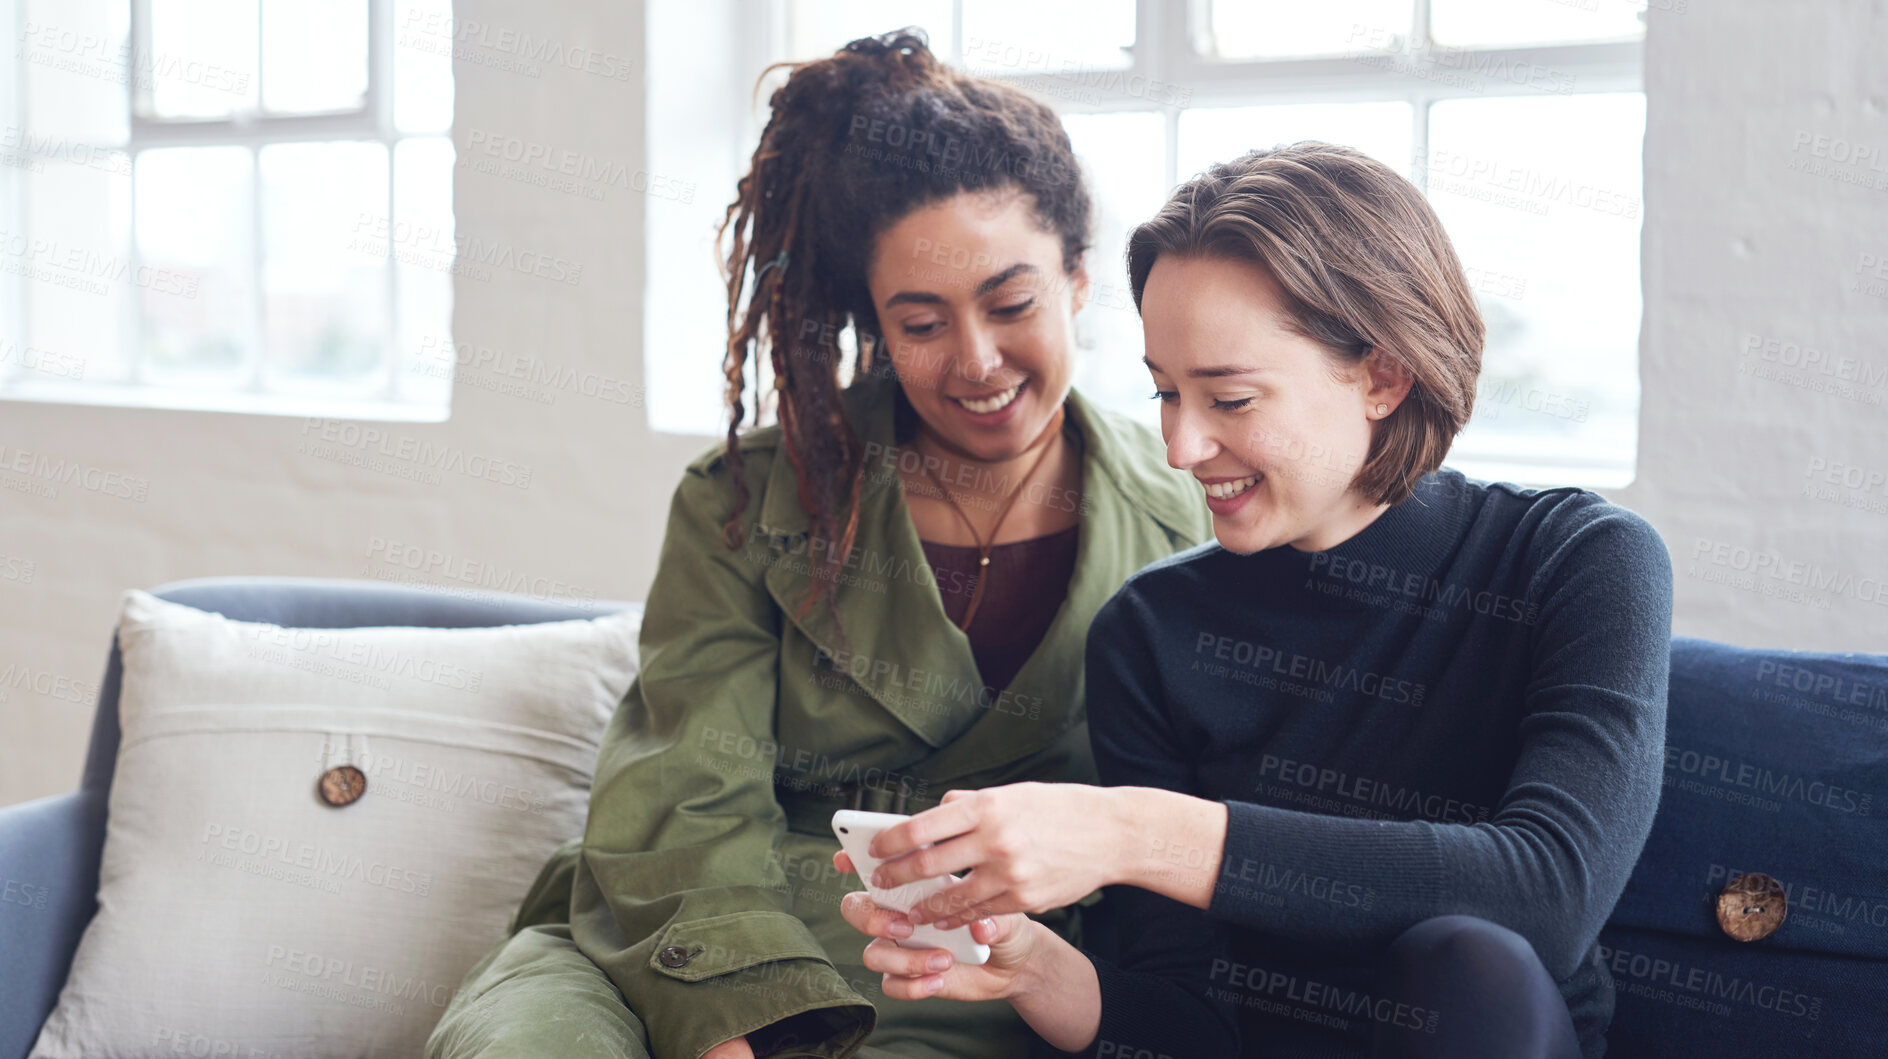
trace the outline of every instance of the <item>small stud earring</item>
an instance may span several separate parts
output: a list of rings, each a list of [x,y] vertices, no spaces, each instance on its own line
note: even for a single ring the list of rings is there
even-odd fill
[[[1375,412],[1378,417],[1386,416],[1389,410],[1387,403],[1378,403],[1375,408]]]

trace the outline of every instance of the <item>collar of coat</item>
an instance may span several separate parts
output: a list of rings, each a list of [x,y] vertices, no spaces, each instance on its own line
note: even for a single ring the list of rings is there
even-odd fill
[[[809,518],[800,506],[793,463],[782,450],[774,452],[756,527],[783,555],[769,567],[764,581],[782,611],[820,650],[824,660],[849,673],[889,711],[939,752],[932,760],[939,778],[977,771],[994,760],[1013,761],[1046,746],[1086,717],[1080,702],[1087,621],[1134,569],[1174,550],[1169,531],[1186,546],[1204,539],[1211,526],[1194,482],[1165,465],[1163,451],[1144,426],[1096,407],[1072,389],[1065,405],[1083,450],[1081,510],[1075,568],[1065,602],[1037,649],[1003,693],[982,687],[967,636],[950,622],[906,508],[894,463],[868,460],[855,543],[839,573],[837,606],[843,639],[823,603],[802,614],[803,605],[816,591],[822,561],[838,544],[809,539]],[[889,452],[894,444],[895,378],[867,376],[843,392],[845,410],[869,456]]]

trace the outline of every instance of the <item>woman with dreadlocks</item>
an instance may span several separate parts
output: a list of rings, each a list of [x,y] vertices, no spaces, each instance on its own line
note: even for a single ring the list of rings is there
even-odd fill
[[[472,969],[429,1043],[427,1055],[830,1056],[1024,1056],[1042,1044],[1008,1004],[889,1005],[838,905],[854,884],[833,867],[832,812],[843,808],[918,813],[949,791],[1029,781],[1096,782],[1083,704],[1083,642],[1095,610],[1139,567],[1208,539],[1211,524],[1188,479],[1170,469],[1154,432],[1092,406],[1071,388],[1074,316],[1086,299],[1090,206],[1067,135],[1050,109],[1015,90],[949,70],[909,31],[854,41],[831,58],[792,66],[723,226],[729,298],[728,439],[690,465],[676,491],[641,635],[641,668],[601,745],[585,835],[552,858],[514,921],[514,934]],[[1107,937],[1098,890],[1039,919],[1071,943]],[[742,431],[749,384],[774,406],[777,424]]]

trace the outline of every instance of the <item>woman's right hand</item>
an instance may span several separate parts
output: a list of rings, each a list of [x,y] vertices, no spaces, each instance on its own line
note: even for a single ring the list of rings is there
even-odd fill
[[[991,947],[989,959],[982,965],[956,965],[947,949],[901,949],[895,939],[912,935],[912,922],[902,913],[877,906],[868,893],[860,891],[847,894],[839,909],[850,925],[875,939],[864,950],[863,964],[882,973],[884,993],[890,998],[914,1000],[932,997],[970,1001],[1005,999],[1017,994],[1034,966],[1039,926],[1020,913],[980,919],[968,925],[973,940]],[[835,854],[834,865],[841,873],[854,874],[853,865],[843,850]]]

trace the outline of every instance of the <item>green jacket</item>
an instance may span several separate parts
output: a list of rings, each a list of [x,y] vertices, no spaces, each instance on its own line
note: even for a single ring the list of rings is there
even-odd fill
[[[1069,394],[1065,427],[1082,448],[1082,508],[1076,562],[1066,601],[1039,647],[1000,697],[982,688],[967,637],[949,621],[890,463],[869,462],[857,534],[837,598],[845,645],[822,606],[798,620],[825,543],[810,539],[790,459],[779,458],[780,430],[758,429],[741,438],[749,497],[745,541],[730,551],[720,529],[731,504],[730,470],[718,447],[690,464],[676,491],[640,638],[641,670],[602,741],[582,848],[569,892],[572,938],[605,971],[646,1025],[654,1057],[693,1059],[715,1043],[793,1017],[800,1044],[778,1054],[848,1057],[866,1041],[926,1040],[925,1019],[948,1017],[955,1028],[980,1020],[1013,1042],[1027,1042],[1027,1031],[1005,1005],[925,1005],[883,1000],[878,975],[859,964],[866,940],[838,916],[838,898],[861,884],[832,869],[831,811],[851,803],[834,786],[852,784],[866,809],[919,811],[950,790],[1030,780],[1095,782],[1083,701],[1085,637],[1093,615],[1131,572],[1209,537],[1211,522],[1194,483],[1166,466],[1160,440],[1144,427]],[[846,412],[871,454],[892,446],[895,380],[867,377],[844,392]],[[1076,941],[1080,916],[1061,909],[1040,918]],[[1028,1045],[986,1040],[976,1054],[1025,1053]]]

